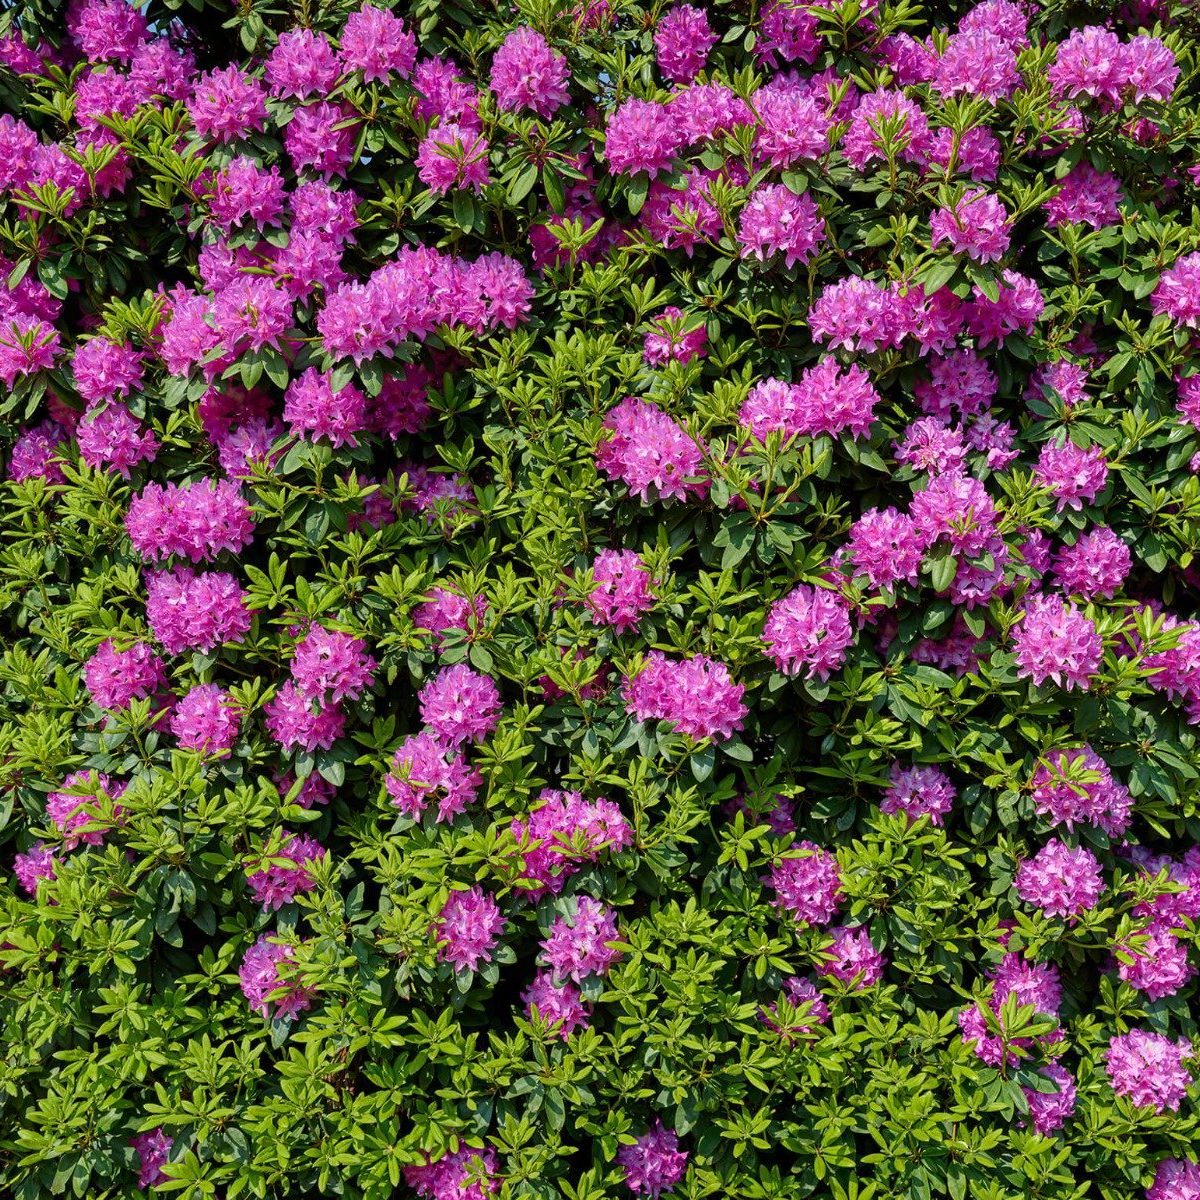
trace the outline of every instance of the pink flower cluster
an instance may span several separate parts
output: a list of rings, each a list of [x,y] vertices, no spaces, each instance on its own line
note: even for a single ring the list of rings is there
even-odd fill
[[[1092,852],[1083,846],[1072,848],[1056,838],[1050,840],[1036,855],[1019,863],[1013,884],[1020,898],[1050,916],[1074,918],[1096,906],[1104,889],[1100,863]]]
[[[846,651],[855,641],[848,604],[838,591],[802,584],[770,606],[763,632],[763,640],[767,654],[783,674],[796,675],[803,671],[807,678],[824,680],[845,661]]]
[[[493,898],[476,885],[468,889],[452,891],[441,910],[435,926],[438,945],[438,959],[452,965],[456,970],[477,971],[481,963],[489,963],[506,922]]]
[[[996,967],[988,972],[990,995],[960,1011],[958,1021],[963,1037],[982,1061],[993,1066],[1013,1066],[1034,1049],[1034,1040],[1024,1037],[1002,1037],[990,1031],[981,1006],[986,1004],[997,1019],[1009,998],[1014,997],[1019,1006],[1031,1006],[1040,1014],[1057,1018],[1062,1001],[1061,981],[1057,968],[1050,964],[1030,963],[1017,952],[1007,952]],[[1039,1039],[1043,1049],[1052,1048],[1058,1039],[1058,1033],[1049,1033]]]
[[[620,633],[636,629],[643,614],[653,608],[654,600],[651,590],[651,576],[637,551],[600,550],[593,563],[592,570],[595,586],[587,599],[594,624],[610,626]]]
[[[1178,1110],[1192,1082],[1192,1076],[1182,1062],[1195,1054],[1189,1040],[1183,1038],[1174,1041],[1160,1034],[1132,1028],[1127,1034],[1114,1036],[1110,1041],[1106,1057],[1106,1067],[1116,1095],[1127,1097],[1136,1107],[1150,1107],[1157,1113]]]
[[[704,655],[697,655],[689,659],[672,659],[658,651],[651,651],[642,669],[635,675],[626,679],[624,693],[628,712],[641,721],[668,721],[680,733],[696,741],[708,738],[718,741],[729,739],[740,727],[749,710],[742,700],[746,686],[734,683],[725,664]]]
[[[296,965],[293,946],[271,940],[271,935],[263,934],[246,952],[238,972],[241,989],[252,1009],[273,1020],[290,1019],[309,1008],[315,993],[298,982],[294,969]]]
[[[633,845],[633,831],[617,805],[603,798],[586,802],[579,793],[547,789],[542,791],[537,804],[525,818],[515,818],[509,830],[517,846],[515,856],[524,885],[521,891],[532,898],[561,892],[566,880],[606,851],[618,852]]]
[[[849,431],[855,438],[866,436],[875,417],[875,407],[882,401],[865,370],[853,364],[844,370],[832,355],[803,372],[799,381],[792,385],[770,377],[755,385],[751,390],[739,413],[739,421],[762,441],[770,432],[782,432],[786,437],[801,436],[836,435]]]
[[[840,874],[835,856],[810,842],[801,841],[768,873],[767,882],[776,894],[773,904],[791,914],[798,923],[819,926],[828,924],[837,912],[842,894]]]
[[[616,1161],[623,1171],[625,1183],[635,1195],[645,1195],[654,1200],[666,1191],[670,1191],[683,1177],[686,1170],[688,1153],[679,1149],[678,1136],[659,1121],[646,1132],[629,1144],[624,1144],[617,1150]]]
[[[204,479],[191,484],[162,486],[151,482],[131,500],[126,520],[128,534],[136,550],[148,562],[162,561],[172,556],[184,557],[195,563],[210,561],[224,550],[236,554],[250,544],[255,533],[250,507],[237,484],[226,480]]]
[[[293,901],[298,893],[310,890],[315,882],[307,867],[308,863],[325,856],[327,851],[313,838],[283,830],[281,843],[276,853],[247,860],[247,884],[256,902],[262,905],[264,911],[274,911]]]
[[[608,478],[626,483],[631,493],[647,503],[655,499],[688,499],[690,494],[702,494],[708,485],[701,448],[679,424],[655,405],[643,400],[627,397],[610,412],[603,423],[605,432],[596,450],[596,465]]]

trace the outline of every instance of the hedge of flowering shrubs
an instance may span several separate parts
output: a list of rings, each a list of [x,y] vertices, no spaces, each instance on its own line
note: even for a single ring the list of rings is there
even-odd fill
[[[691,3],[291,0],[13,0],[0,14],[0,533],[0,1194],[45,1196],[544,1198],[1199,1200],[1200,1194],[1200,605],[1200,11],[1184,0],[1060,3],[840,0]]]

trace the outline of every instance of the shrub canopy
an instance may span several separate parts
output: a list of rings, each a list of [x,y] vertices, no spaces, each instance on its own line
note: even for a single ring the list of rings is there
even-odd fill
[[[8,2],[0,19],[0,434],[4,452],[0,688],[0,1190],[15,1197],[461,1197],[1008,1198],[1198,1200],[1197,1013],[1200,443],[1197,11],[1183,0],[1107,4],[861,0],[642,6],[617,0],[351,5],[340,0]]]

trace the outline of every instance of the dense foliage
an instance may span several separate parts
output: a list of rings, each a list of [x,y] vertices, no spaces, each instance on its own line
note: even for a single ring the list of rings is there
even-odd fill
[[[863,0],[644,6],[619,0],[428,1],[372,8],[341,0],[12,0],[0,13],[0,432],[5,470],[0,575],[0,1190],[15,1197],[556,1197],[913,1198],[1200,1198],[1196,919],[1200,919],[1200,569],[1200,172],[1199,13],[1185,0],[1092,4]]]

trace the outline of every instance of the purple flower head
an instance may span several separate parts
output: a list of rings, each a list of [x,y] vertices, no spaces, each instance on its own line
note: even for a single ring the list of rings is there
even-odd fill
[[[762,637],[768,655],[782,673],[824,680],[845,661],[846,652],[855,640],[847,602],[838,591],[802,584],[770,606]]]
[[[436,926],[439,960],[450,963],[458,970],[476,971],[481,963],[491,962],[494,950],[505,927],[505,920],[494,900],[478,886],[473,886],[467,890],[451,892],[440,913]]]
[[[304,988],[295,981],[293,969],[295,965],[292,946],[271,941],[268,934],[263,934],[246,952],[238,973],[242,991],[253,1010],[271,1019],[290,1019],[310,1007],[315,992]],[[281,990],[282,994],[271,1000],[271,994]]]
[[[890,781],[880,805],[881,811],[888,814],[904,812],[912,822],[922,815],[929,815],[932,825],[941,825],[945,815],[951,811],[956,795],[956,790],[947,775],[938,767],[918,765],[906,768],[895,760],[890,769]]]
[[[391,73],[407,78],[416,66],[417,51],[416,39],[394,13],[367,3],[348,16],[340,37],[340,56],[342,64],[346,69],[359,72],[365,82],[387,82]]]
[[[987,263],[999,261],[1009,248],[1011,220],[1004,206],[994,195],[980,189],[968,189],[952,208],[938,209],[931,218],[931,244],[935,247],[947,241],[955,254],[963,254],[976,262]]]
[[[336,703],[344,699],[356,700],[372,684],[377,662],[365,651],[365,641],[352,635],[313,625],[296,647],[291,667],[291,673],[299,694],[307,700]]]
[[[923,556],[926,539],[910,516],[891,507],[883,510],[871,508],[854,522],[845,550],[850,574],[862,577],[872,589],[890,588],[903,581],[916,585]]]
[[[872,944],[868,931],[863,927],[838,926],[832,929],[833,944],[825,953],[828,963],[820,969],[821,975],[855,985],[853,990],[862,990],[875,984],[882,980],[886,959]]]
[[[280,34],[278,41],[266,59],[265,74],[274,96],[306,99],[312,95],[325,94],[335,85],[340,73],[336,55],[326,35],[308,29],[298,28]]]
[[[1058,838],[1050,840],[1036,855],[1019,863],[1013,884],[1020,898],[1050,916],[1074,918],[1095,907],[1103,892],[1104,886],[1100,863],[1086,847],[1070,848]]]
[[[689,659],[670,659],[658,651],[651,651],[641,671],[635,676],[626,679],[624,692],[628,711],[640,721],[668,720],[678,732],[698,741],[708,737],[718,741],[728,739],[740,728],[748,710],[742,699],[746,686],[733,683],[726,665],[703,655],[697,655]]]
[[[672,360],[685,364],[697,357],[705,357],[708,334],[705,325],[701,324],[689,330],[685,328],[685,317],[681,310],[671,305],[653,320],[651,331],[646,334],[642,356],[649,366],[664,366]]]
[[[1089,687],[1091,678],[1099,671],[1103,650],[1102,640],[1093,622],[1077,608],[1057,595],[1034,594],[1027,600],[1023,615],[1013,635],[1013,647],[1017,661],[1017,674],[1039,686],[1050,680],[1065,690]]]
[[[84,678],[93,701],[102,708],[114,711],[128,708],[133,700],[152,697],[166,687],[166,677],[163,663],[146,642],[135,642],[125,651],[117,650],[111,639],[106,639],[84,665]]]
[[[236,482],[207,478],[185,485],[148,483],[140,494],[131,500],[125,526],[135,549],[148,562],[162,561],[172,556],[187,558],[194,563],[210,561],[224,551],[236,554],[250,544],[255,533],[249,505]]]
[[[1146,1200],[1200,1200],[1200,1164],[1180,1159],[1167,1158],[1160,1161],[1157,1166],[1153,1183],[1146,1191],[1145,1196]]]
[[[1076,1090],[1073,1079],[1065,1069],[1055,1062],[1040,1069],[1039,1074],[1055,1085],[1055,1090],[1049,1092],[1023,1086],[1022,1090],[1029,1110],[1029,1122],[1039,1134],[1049,1135],[1059,1130],[1074,1111],[1076,1106]]]
[[[617,805],[607,800],[585,801],[579,793],[546,789],[542,792],[537,805],[525,818],[515,818],[510,827],[513,838],[522,848],[518,851],[522,878],[535,886],[521,889],[533,899],[561,892],[565,880],[608,850],[617,852],[633,844],[632,830]]]
[[[213,684],[202,684],[194,687],[177,703],[170,717],[170,728],[177,738],[180,748],[195,750],[207,756],[224,757],[228,755],[239,733],[242,716],[242,711],[227,692]]]
[[[63,848],[69,851],[81,844],[101,846],[105,838],[122,820],[124,809],[115,802],[127,785],[112,780],[105,774],[94,771],[75,771],[64,780],[60,791],[49,793],[46,803],[46,814],[63,836]]]
[[[57,859],[54,849],[37,840],[25,853],[16,855],[13,864],[13,871],[22,888],[31,896],[36,895],[38,882],[43,879],[54,880]]]
[[[1188,946],[1180,938],[1177,930],[1165,924],[1152,923],[1147,929],[1138,931],[1130,940],[1114,946],[1119,977],[1153,1001],[1175,994],[1184,988],[1198,972],[1188,961]]]
[[[1151,297],[1151,307],[1154,314],[1165,313],[1177,324],[1186,328],[1196,329],[1200,324],[1200,252],[1193,252],[1178,259],[1173,266],[1163,272]]]
[[[652,609],[655,602],[650,590],[652,579],[639,554],[634,551],[600,550],[592,565],[595,586],[587,601],[594,625],[611,625],[618,633],[636,629],[643,613]]]
[[[540,961],[550,968],[555,982],[570,981],[580,983],[592,976],[605,976],[622,953],[607,944],[619,940],[616,917],[612,909],[586,896],[576,898],[574,916],[557,916],[542,944]]]
[[[169,1159],[175,1141],[161,1127],[143,1133],[129,1140],[139,1158],[139,1169],[138,1187],[144,1190],[167,1181],[168,1177],[162,1169]]]
[[[660,1119],[645,1133],[629,1144],[622,1145],[617,1151],[616,1162],[623,1169],[626,1186],[636,1195],[645,1195],[654,1200],[664,1192],[670,1192],[683,1177],[686,1170],[688,1153],[679,1149],[679,1140],[674,1131],[666,1130]]]
[[[556,1032],[564,1042],[574,1030],[588,1027],[590,1014],[588,1006],[583,1002],[579,988],[568,982],[556,982],[548,971],[538,971],[530,985],[522,995],[522,1000],[532,1020],[534,1015]]]
[[[804,1010],[804,1017],[785,1027],[780,1024],[779,1005],[772,1003],[759,1013],[759,1020],[768,1028],[782,1035],[785,1041],[790,1042],[795,1036],[811,1033],[814,1025],[824,1024],[829,1020],[830,1010],[822,995],[811,979],[794,976],[784,979],[783,990],[787,1003],[798,1010]]]
[[[711,50],[718,40],[718,35],[711,30],[706,12],[689,4],[682,4],[668,10],[660,19],[654,37],[658,68],[665,78],[677,84],[690,84],[704,66]]]
[[[251,626],[251,613],[246,606],[246,593],[233,576],[223,572],[196,573],[186,568],[178,567],[171,571],[146,572],[147,603],[146,610],[147,621],[154,636],[169,654],[180,654],[189,649],[208,652],[228,642],[241,642]]]
[[[501,1181],[494,1177],[498,1167],[495,1151],[488,1147],[481,1150],[460,1144],[459,1149],[422,1165],[404,1167],[405,1183],[424,1200],[486,1200],[498,1190]]]
[[[1105,488],[1109,471],[1102,449],[1098,446],[1081,448],[1068,441],[1061,445],[1049,442],[1043,445],[1033,473],[1035,481],[1049,489],[1056,495],[1058,511],[1067,508],[1081,510],[1084,503],[1091,503]]]
[[[541,34],[527,27],[519,27],[509,33],[493,58],[490,85],[500,109],[515,112],[525,108],[547,119],[569,99],[568,85],[570,71],[565,57],[552,49]]]
[[[444,195],[452,190],[472,188],[477,194],[489,183],[488,159],[489,143],[475,129],[452,123],[445,123],[436,127],[422,140],[415,160],[419,177],[434,193]]]
[[[668,170],[680,144],[677,140],[678,132],[664,106],[637,98],[630,98],[625,100],[609,118],[606,131],[605,156],[611,174],[646,172],[651,178]]]
[[[1128,789],[1114,778],[1107,764],[1085,743],[1077,748],[1045,754],[1032,778],[1032,795],[1037,812],[1072,830],[1077,826],[1088,825],[1100,828],[1113,837],[1120,836],[1127,828],[1134,801]]]
[[[502,704],[496,684],[487,676],[474,671],[464,663],[445,668],[421,688],[418,698],[422,720],[446,746],[455,747],[467,742],[479,742],[497,728],[502,710]]]
[[[840,876],[836,857],[810,842],[801,841],[792,849],[801,853],[783,858],[768,874],[767,883],[775,892],[774,906],[791,914],[797,922],[814,926],[827,925],[836,915],[842,894]]]
[[[314,705],[300,693],[294,681],[289,679],[283,683],[272,700],[264,708],[266,730],[286,750],[299,748],[309,752],[318,749],[330,749],[345,730],[345,714],[340,705],[331,703]]]
[[[423,731],[405,739],[395,753],[385,785],[393,804],[404,813],[418,821],[429,804],[436,801],[438,821],[448,821],[465,810],[476,798],[482,779],[479,772],[469,767],[463,751],[446,748],[431,732]]]
[[[1156,1113],[1178,1110],[1192,1082],[1192,1077],[1183,1064],[1184,1059],[1192,1056],[1192,1045],[1187,1039],[1171,1040],[1163,1035],[1133,1028],[1128,1033],[1111,1037],[1105,1061],[1114,1092],[1128,1098],[1136,1107],[1152,1107]]]
[[[605,434],[596,448],[596,465],[608,478],[624,482],[632,493],[648,504],[653,499],[688,499],[690,494],[701,494],[707,489],[707,473],[700,448],[688,433],[665,412],[645,400],[628,397],[610,411],[604,422]]]
[[[268,857],[247,860],[247,884],[255,900],[263,906],[264,911],[274,911],[293,901],[297,894],[311,889],[316,882],[307,868],[307,864],[326,855],[328,851],[312,838],[284,830],[282,843],[277,853]]]

